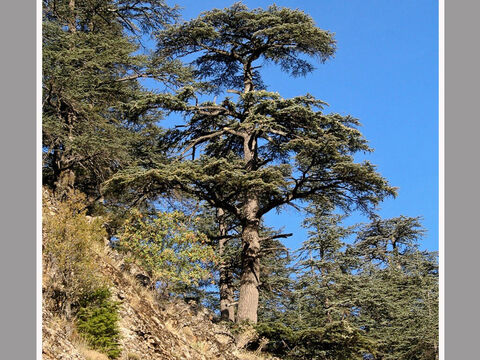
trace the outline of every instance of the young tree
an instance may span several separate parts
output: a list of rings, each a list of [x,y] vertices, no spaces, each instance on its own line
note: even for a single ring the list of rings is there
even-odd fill
[[[277,93],[265,91],[259,71],[263,64],[270,62],[279,65],[282,70],[294,76],[304,75],[314,69],[302,54],[325,62],[335,52],[335,42],[332,34],[315,26],[312,18],[301,11],[272,6],[267,9],[248,10],[244,5],[238,3],[227,9],[209,11],[186,23],[169,27],[158,35],[158,54],[181,57],[193,54],[199,55],[194,62],[197,76],[213,84],[218,92],[225,90],[238,96],[237,101],[227,96],[218,104],[214,101],[199,103],[192,88],[186,88],[171,96],[158,96],[157,103],[190,116],[189,121],[175,132],[179,140],[175,161],[167,165],[161,164],[155,169],[137,169],[115,177],[109,183],[110,188],[134,187],[142,196],[155,196],[169,189],[177,189],[196,196],[216,208],[221,208],[236,217],[242,226],[242,272],[239,296],[237,320],[256,322],[259,297],[261,236],[259,230],[262,217],[270,211],[315,196],[346,211],[356,208],[368,211],[386,196],[394,195],[395,191],[369,162],[356,163],[353,157],[354,153],[371,151],[357,127],[358,121],[350,116],[322,113],[325,103],[309,95],[285,99]]]
[[[345,297],[348,293],[345,289],[352,275],[344,263],[344,239],[353,233],[353,228],[339,225],[345,216],[334,214],[328,209],[318,205],[309,207],[309,212],[311,216],[305,219],[304,226],[310,228],[309,237],[302,245],[298,251],[299,255],[297,289],[297,295],[300,303],[307,309],[308,317],[314,318],[316,323],[320,323],[320,319],[326,323],[330,323],[341,320],[349,316],[351,305],[350,301],[345,301]],[[316,306],[311,306],[310,300],[314,302]]]

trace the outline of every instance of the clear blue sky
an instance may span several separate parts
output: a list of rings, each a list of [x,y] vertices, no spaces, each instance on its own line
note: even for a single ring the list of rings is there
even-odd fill
[[[378,171],[395,186],[399,187],[398,198],[382,202],[380,215],[385,218],[402,215],[411,216],[422,216],[427,233],[421,245],[421,249],[438,250],[438,3],[433,0],[309,0],[305,1],[277,0],[276,5],[302,9],[311,16],[319,27],[333,32],[337,41],[337,51],[335,57],[324,64],[318,64],[317,69],[305,78],[289,78],[273,65],[263,69],[263,76],[269,90],[278,91],[284,98],[309,93],[331,105],[325,111],[352,115],[360,120],[362,126],[361,130],[375,152],[365,157],[378,166]],[[302,216],[292,208],[278,215],[274,211],[266,216],[266,224],[296,234],[284,242],[287,247],[298,248],[306,236],[306,230],[301,228]],[[235,1],[215,0],[203,1],[179,0],[168,4],[175,3],[182,7],[182,17],[187,20],[198,15],[202,11],[230,6]],[[245,4],[250,8],[270,6],[274,1],[246,0]],[[349,223],[367,220],[358,214],[354,214]]]

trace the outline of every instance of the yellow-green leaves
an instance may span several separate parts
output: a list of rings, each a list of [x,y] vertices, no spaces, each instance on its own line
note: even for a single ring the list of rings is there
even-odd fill
[[[130,260],[143,267],[150,275],[155,285],[165,291],[181,291],[182,288],[199,285],[202,280],[206,280],[212,277],[212,266],[215,262],[214,251],[212,247],[208,245],[208,240],[206,236],[196,230],[199,218],[190,218],[180,212],[159,212],[153,215],[144,215],[137,211],[132,211],[130,218],[126,223],[122,232],[119,236],[120,240],[119,244],[120,249],[128,253]]]

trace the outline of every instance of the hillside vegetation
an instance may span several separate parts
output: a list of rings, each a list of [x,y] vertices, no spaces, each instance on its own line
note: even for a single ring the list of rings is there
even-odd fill
[[[111,248],[105,235],[102,218],[93,218],[80,211],[83,204],[81,196],[75,202],[57,203],[45,189],[44,193],[43,272],[43,360],[77,359],[88,360],[101,360],[111,358],[134,360],[141,359],[267,359],[241,349],[243,338],[233,334],[229,327],[213,322],[215,315],[209,310],[192,300],[188,303],[181,299],[167,298],[145,285],[146,273],[144,269],[126,261],[125,256]]]

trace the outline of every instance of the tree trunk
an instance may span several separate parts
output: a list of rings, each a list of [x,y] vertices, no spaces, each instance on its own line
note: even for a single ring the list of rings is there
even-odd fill
[[[54,157],[52,166],[54,174],[53,184],[53,188],[54,192],[56,198],[61,199],[69,196],[74,189],[75,179],[75,172],[67,167],[67,161],[65,157],[64,151],[57,149],[54,152]]]
[[[260,249],[259,226],[259,219],[255,217],[258,210],[258,200],[255,198],[250,198],[244,208],[244,212],[246,216],[246,222],[243,227],[242,236],[242,269],[237,317],[237,322],[239,323],[246,320],[255,323],[257,322],[257,314],[259,298],[259,294],[258,287],[260,283],[260,262],[259,255]]]
[[[68,29],[70,33],[75,33],[76,31],[76,25],[75,6],[75,0],[69,0],[69,8],[70,12],[69,23],[69,29]]]
[[[247,194],[245,203],[242,210],[242,262],[241,267],[242,269],[237,314],[237,324],[245,321],[249,321],[253,323],[257,323],[257,315],[259,299],[259,294],[258,287],[260,283],[260,261],[259,257],[260,247],[259,227],[260,221],[258,217],[259,203],[258,196],[252,192]],[[244,137],[244,151],[245,169],[248,171],[255,171],[257,166],[257,140],[253,132]],[[249,60],[243,64],[244,79],[244,94],[254,90],[253,76],[251,64],[253,60]]]
[[[217,218],[218,218],[220,238],[219,243],[219,255],[221,259],[219,268],[220,278],[219,282],[220,298],[220,306],[221,320],[235,322],[235,310],[233,305],[234,301],[234,296],[231,272],[224,259],[225,251],[225,245],[227,241],[226,234],[227,236],[227,226],[225,220],[225,212],[221,207],[217,211]]]

